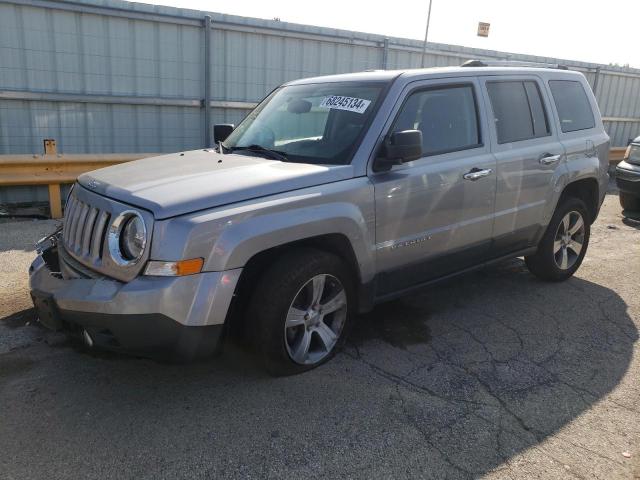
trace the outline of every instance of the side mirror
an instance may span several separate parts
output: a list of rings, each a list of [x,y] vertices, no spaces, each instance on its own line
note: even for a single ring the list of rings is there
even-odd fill
[[[214,141],[216,144],[227,139],[227,137],[231,134],[235,127],[234,124],[216,124],[213,129]]]
[[[406,130],[392,133],[384,142],[380,157],[375,160],[374,167],[374,171],[387,171],[394,165],[418,159],[422,156],[422,132],[419,130]]]

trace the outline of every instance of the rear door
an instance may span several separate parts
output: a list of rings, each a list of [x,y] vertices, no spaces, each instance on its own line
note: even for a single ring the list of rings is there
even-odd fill
[[[481,262],[488,254],[491,240],[495,191],[495,160],[486,141],[486,115],[477,80],[466,77],[462,79],[419,81],[407,87],[385,127],[385,135],[404,130],[417,129],[423,132],[423,158],[393,167],[390,171],[369,174],[375,189],[377,267],[381,274],[377,293],[381,296],[430,280]]]
[[[496,207],[493,231],[492,256],[497,258],[536,244],[538,236],[549,219],[544,219],[546,203],[553,198],[554,173],[561,165],[564,158],[564,148],[559,141],[555,125],[551,120],[549,99],[541,79],[535,75],[525,76],[519,75],[505,76],[482,76],[481,82],[488,107],[492,149],[497,162]]]

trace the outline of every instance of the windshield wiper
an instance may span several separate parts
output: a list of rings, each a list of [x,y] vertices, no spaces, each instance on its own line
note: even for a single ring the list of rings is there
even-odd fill
[[[284,153],[280,151],[269,149],[257,144],[253,144],[249,146],[244,146],[226,147],[230,152],[241,151],[248,151],[262,153],[270,157],[270,158],[282,161],[288,161],[288,159]]]

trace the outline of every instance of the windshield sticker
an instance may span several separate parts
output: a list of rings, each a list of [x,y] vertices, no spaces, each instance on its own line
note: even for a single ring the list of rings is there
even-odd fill
[[[344,96],[334,95],[333,96],[325,97],[321,102],[319,106],[322,108],[336,109],[349,111],[361,114],[365,112],[371,102],[370,100]]]

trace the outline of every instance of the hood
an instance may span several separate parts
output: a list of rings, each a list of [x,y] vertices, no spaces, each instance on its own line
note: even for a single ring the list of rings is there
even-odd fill
[[[212,150],[198,150],[142,159],[97,170],[81,175],[77,181],[84,187],[99,194],[151,211],[157,220],[196,211],[265,196],[352,178],[353,170],[352,165],[317,165],[285,162],[238,154],[220,154]]]

